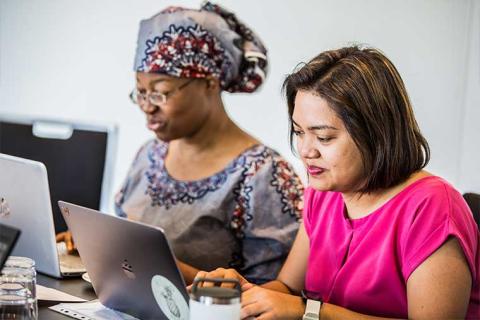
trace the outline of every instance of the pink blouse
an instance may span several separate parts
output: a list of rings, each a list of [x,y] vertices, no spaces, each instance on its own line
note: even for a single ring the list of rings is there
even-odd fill
[[[382,206],[367,216],[352,220],[345,216],[344,202],[340,192],[322,192],[309,188],[305,192],[304,224],[310,240],[310,250],[305,285],[306,289],[319,295],[325,301],[364,314],[378,316],[408,318],[406,287],[407,281],[412,272],[451,236],[455,237],[459,242],[469,266],[472,278],[472,288],[467,318],[480,318],[479,276],[480,261],[479,230],[467,205],[460,194],[444,180],[435,176],[429,176],[412,183]]]

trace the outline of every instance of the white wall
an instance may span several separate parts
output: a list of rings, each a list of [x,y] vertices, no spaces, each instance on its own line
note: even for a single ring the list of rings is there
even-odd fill
[[[291,154],[287,141],[287,120],[285,103],[280,93],[282,81],[298,62],[307,60],[321,51],[353,43],[365,43],[379,48],[385,52],[397,66],[409,91],[419,123],[432,148],[432,159],[428,169],[450,181],[462,190],[480,190],[480,150],[478,146],[480,112],[478,107],[480,101],[479,0],[382,0],[278,1],[230,0],[218,2],[234,11],[263,38],[269,50],[270,72],[267,82],[261,91],[252,95],[228,94],[224,96],[228,111],[237,123],[294,162],[297,169],[301,170],[300,163]],[[201,1],[114,0],[79,1],[73,0],[0,0],[0,113],[118,123],[120,130],[119,144],[114,181],[114,190],[118,188],[138,147],[153,135],[146,130],[141,112],[128,101],[128,94],[135,84],[132,68],[139,20],[150,16],[170,4],[198,7]]]
[[[464,79],[464,102],[461,111],[463,117],[461,127],[462,128],[461,135],[462,140],[460,158],[458,170],[458,178],[459,188],[465,191],[472,191],[480,193],[480,93],[480,1],[473,1],[471,6],[470,17],[469,42],[468,55],[465,61],[465,67],[467,71],[467,75]]]

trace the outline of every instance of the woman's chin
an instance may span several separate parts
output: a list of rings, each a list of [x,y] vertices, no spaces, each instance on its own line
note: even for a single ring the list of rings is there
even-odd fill
[[[166,132],[163,130],[158,130],[154,132],[157,138],[158,139],[165,142],[169,142],[173,140],[176,140],[182,138],[182,136],[176,135]]]
[[[332,191],[332,187],[327,183],[324,181],[320,181],[316,179],[311,179],[313,178],[309,177],[308,185],[312,188],[319,191]]]
[[[168,141],[174,140],[170,138],[169,135],[165,134],[164,132],[154,131],[152,132],[155,134],[156,138],[160,140],[166,142],[170,142]]]

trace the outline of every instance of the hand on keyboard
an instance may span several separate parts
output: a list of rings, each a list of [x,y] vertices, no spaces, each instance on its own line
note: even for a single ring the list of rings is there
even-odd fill
[[[56,241],[59,242],[65,242],[66,247],[69,254],[77,253],[77,250],[71,234],[71,232],[67,231],[66,232],[62,232],[56,235]]]

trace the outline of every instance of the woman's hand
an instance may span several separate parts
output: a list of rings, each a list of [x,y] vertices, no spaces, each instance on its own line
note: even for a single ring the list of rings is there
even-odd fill
[[[176,258],[176,262],[178,267],[184,278],[186,284],[188,285],[192,284],[193,281],[195,276],[198,272],[199,270],[194,267],[183,262],[177,259]]]
[[[245,291],[242,295],[242,300],[241,319],[258,319],[262,320],[279,319],[285,320],[290,319],[301,319],[305,310],[305,306],[301,298],[301,297],[289,294],[279,292],[263,288],[262,287],[250,284],[247,284],[242,287]]]
[[[244,285],[251,284],[234,269],[217,268],[216,270],[210,272],[202,271],[198,272],[194,279],[201,278],[205,278],[228,279],[233,279],[238,280],[242,287],[242,291]],[[198,287],[210,287],[214,286],[214,283],[208,282],[200,283],[199,282]],[[234,283],[222,283],[220,287],[230,288],[234,288]]]
[[[274,319],[301,319],[304,313],[305,305],[300,297],[267,289],[261,287],[250,283],[234,269],[217,268],[216,270],[210,272],[202,271],[198,272],[195,278],[235,279],[239,281],[243,291],[242,298],[242,302],[241,319],[259,319],[263,320]],[[208,282],[198,284],[199,287],[212,287],[215,283]],[[233,288],[234,284],[230,283],[222,283],[220,287]],[[191,286],[188,287],[190,292]]]
[[[70,231],[65,231],[67,232],[62,232],[57,234],[56,237],[56,242],[65,242],[68,254],[72,254],[76,252],[76,248],[72,235]]]

